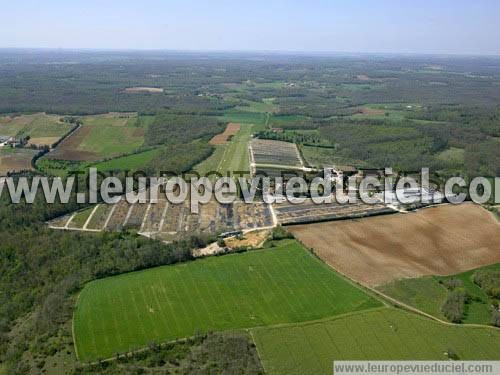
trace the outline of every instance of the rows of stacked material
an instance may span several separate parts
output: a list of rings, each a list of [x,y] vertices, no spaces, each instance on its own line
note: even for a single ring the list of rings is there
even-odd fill
[[[340,204],[336,202],[317,204],[310,199],[308,199],[304,202],[299,204],[294,204],[290,202],[285,202],[274,205],[274,209],[279,223],[283,225],[316,222],[330,220],[336,220],[369,216],[395,212],[393,209],[388,207],[384,203],[368,204],[362,202],[358,202],[353,204]]]
[[[161,231],[162,220],[165,216],[168,209],[168,204],[167,200],[163,199],[156,202],[157,203],[152,203],[147,214],[142,231],[146,233],[157,232]]]
[[[148,207],[148,203],[137,203],[132,205],[132,210],[129,216],[124,224],[124,228],[139,231],[141,228],[146,212]]]
[[[113,209],[114,205],[103,204],[99,204],[96,210],[93,214],[87,226],[87,229],[94,230],[103,230],[105,224],[110,214]]]
[[[208,203],[200,206],[200,211],[199,230],[202,232],[214,234],[217,232],[217,223],[216,218],[218,203],[214,200],[212,200]]]
[[[183,206],[182,204],[174,204],[170,203],[168,209],[164,218],[163,226],[161,230],[163,232],[171,233],[172,232],[178,232],[182,224]]]
[[[305,173],[303,170],[294,169],[290,169],[290,167],[275,168],[262,166],[257,166],[255,169],[255,176],[270,177],[268,178],[274,179],[279,177],[283,178],[284,181],[288,180],[293,177],[303,177]]]
[[[235,219],[234,228],[240,230],[254,229],[259,228],[268,227],[273,225],[272,214],[269,205],[262,203],[258,203],[246,204],[243,202],[238,202],[234,204],[235,214]]]
[[[68,223],[72,217],[73,215],[74,214],[69,214],[57,218],[50,221],[49,224],[51,227],[58,228],[65,228]]]
[[[121,199],[116,205],[113,212],[112,212],[107,224],[104,230],[111,231],[120,231],[123,229],[127,219],[129,211],[131,208],[131,204],[126,201],[125,199]]]
[[[297,146],[293,143],[272,140],[252,139],[251,146],[253,161],[257,164],[262,164],[279,165],[297,167],[301,167],[303,166]]]
[[[191,212],[190,202],[186,201],[179,204],[173,204],[161,199],[154,203],[138,203],[130,204],[123,198],[115,205],[100,204],[95,207],[90,207],[83,211],[53,220],[49,224],[54,227],[72,229],[72,227],[67,227],[67,223],[78,215],[82,215],[81,224],[76,229],[102,230],[111,231],[134,230],[156,238],[169,237],[179,235],[178,237],[188,234],[201,233],[215,234],[226,231],[256,229],[273,225],[272,214],[269,205],[262,202],[247,204],[241,201],[227,204],[219,203],[213,200],[206,204],[199,205],[199,213]],[[82,227],[87,224],[86,228]]]

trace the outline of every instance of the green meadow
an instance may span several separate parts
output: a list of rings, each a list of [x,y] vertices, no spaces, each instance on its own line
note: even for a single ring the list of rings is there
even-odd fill
[[[252,333],[265,370],[267,374],[333,374],[333,360],[447,360],[451,359],[470,360],[500,360],[500,329],[457,326],[448,326],[414,314],[392,308],[381,308],[368,311],[354,313],[328,320],[287,325],[278,327],[253,329]]]
[[[76,347],[80,361],[93,361],[147,346],[152,341],[163,342],[194,335],[198,332],[228,330],[271,325],[281,323],[303,322],[381,306],[380,302],[348,282],[294,241],[287,240],[267,249],[198,260],[176,265],[160,267],[89,282],[81,292],[74,315],[74,330]]]

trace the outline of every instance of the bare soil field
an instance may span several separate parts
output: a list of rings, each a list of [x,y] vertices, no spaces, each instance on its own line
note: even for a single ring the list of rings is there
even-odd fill
[[[133,93],[131,94],[138,93],[163,93],[164,91],[164,89],[162,88],[150,87],[129,87],[131,88],[126,88],[125,91],[127,93]]]
[[[60,138],[61,137],[35,137],[37,138],[32,138],[29,140],[29,144],[31,145],[40,146],[51,146],[57,142]]]
[[[396,279],[432,275],[449,275],[500,262],[500,225],[488,211],[472,203],[467,203],[456,206],[448,205],[423,209],[413,213],[374,217],[357,220],[338,221],[296,226],[288,228],[306,246],[314,249],[315,253],[331,266],[340,272],[357,281],[370,286],[380,285]]]
[[[55,150],[47,154],[45,157],[49,159],[63,160],[76,161],[82,161],[86,160],[91,161],[96,161],[100,159],[99,155],[91,152],[78,150],[77,148],[90,133],[92,128],[86,126],[82,126],[72,134],[64,140],[58,146]]]
[[[360,74],[359,76],[358,74],[356,78],[361,81],[370,81],[371,79],[368,75],[364,74]]]
[[[225,244],[230,248],[238,248],[242,247],[257,248],[261,247],[264,243],[271,233],[272,230],[266,229],[264,230],[260,230],[249,232],[244,234],[242,239],[240,239],[233,237],[225,239]]]
[[[0,149],[0,176],[4,176],[11,172],[18,172],[33,169],[31,163],[36,151],[28,149],[14,149],[4,150]]]
[[[385,114],[387,112],[383,109],[374,108],[366,107],[366,106],[360,108],[361,114],[368,116],[380,116]]]
[[[227,143],[231,138],[232,137],[237,134],[240,129],[240,124],[233,123],[229,123],[226,128],[224,132],[215,136],[211,139],[209,143],[213,145],[218,145]]]

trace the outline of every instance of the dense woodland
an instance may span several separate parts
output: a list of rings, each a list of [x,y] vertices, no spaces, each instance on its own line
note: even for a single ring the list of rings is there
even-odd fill
[[[114,111],[135,111],[151,113],[166,109],[179,113],[220,114],[226,109],[242,104],[244,100],[259,101],[264,98],[276,98],[281,114],[297,114],[323,118],[336,114],[344,108],[366,103],[417,102],[423,104],[441,104],[496,105],[500,100],[500,64],[497,58],[485,58],[462,57],[450,58],[410,56],[406,57],[362,56],[358,57],[340,56],[301,56],[279,55],[224,54],[176,53],[93,52],[0,50],[0,113],[42,111],[64,114],[87,114]],[[148,93],[130,94],[123,90],[137,86],[162,87],[165,92],[157,94]]]
[[[499,145],[500,123],[500,108],[469,107],[458,105],[437,105],[410,112],[402,119],[368,119],[340,116],[333,117],[323,121],[299,122],[281,126],[286,130],[281,133],[265,131],[259,133],[258,137],[288,141],[310,146],[333,148],[332,153],[347,160],[363,161],[362,167],[384,168],[389,166],[402,171],[412,171],[427,167],[446,176],[459,174],[465,177],[486,176],[494,177],[500,175],[500,149]],[[446,151],[451,149],[459,153],[457,158],[447,156]]]
[[[77,292],[90,280],[117,274],[191,259],[191,249],[206,245],[209,238],[195,237],[168,245],[128,233],[101,233],[92,235],[50,230],[44,221],[75,209],[76,204],[64,205],[56,204],[48,205],[39,198],[33,205],[23,204],[17,205],[9,204],[5,196],[0,201],[0,237],[2,241],[0,248],[0,282],[2,286],[0,297],[0,362],[5,363],[16,373],[25,373],[31,368],[43,367],[46,359],[67,351],[74,353],[69,325]]]

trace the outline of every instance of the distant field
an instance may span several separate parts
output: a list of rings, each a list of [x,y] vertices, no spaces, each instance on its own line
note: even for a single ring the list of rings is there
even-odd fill
[[[9,147],[0,148],[0,176],[3,176],[10,172],[17,172],[27,170],[31,170],[32,168],[31,162],[33,158],[38,151],[29,149],[13,149]]]
[[[463,287],[472,298],[469,303],[465,305],[465,315],[462,322],[466,324],[482,324],[486,325],[490,324],[491,318],[491,307],[493,302],[483,290],[473,282],[473,275],[478,270],[472,270],[460,274],[446,277],[440,276],[432,276],[410,279],[401,279],[380,287],[378,289],[390,296],[405,303],[444,320],[446,320],[441,308],[446,299],[448,291],[446,287],[439,282],[451,279],[458,279],[463,282]],[[500,270],[500,264],[480,268],[480,270],[486,269],[491,270]]]
[[[245,106],[237,106],[236,109],[237,110],[245,112],[267,112],[272,113],[276,111],[277,111],[278,107],[273,103],[273,99],[264,99],[262,102],[248,101]]]
[[[232,137],[230,142],[223,145],[217,145],[215,151],[211,156],[201,163],[197,165],[194,169],[200,173],[205,174],[211,171],[216,171],[224,175],[226,175],[229,171],[232,175],[236,171],[250,171],[248,147],[253,131],[254,132],[260,127],[259,125],[247,124],[243,124],[240,128],[237,134]]]
[[[98,163],[98,164],[93,165],[100,171],[127,170],[131,171],[140,169],[146,165],[155,157],[160,153],[160,149],[156,148],[157,149],[153,149],[139,153],[121,157]]]
[[[333,148],[319,147],[300,145],[300,149],[304,158],[307,162],[309,164],[316,167],[321,167],[328,166],[334,164],[340,165],[351,164],[357,166],[363,166],[364,163],[361,161],[349,159],[342,157],[338,155],[338,151]]]
[[[419,210],[414,213],[389,215],[355,220],[332,222],[295,226],[290,229],[302,243],[311,248],[331,266],[355,280],[371,285],[381,285],[396,279],[432,275],[449,275],[500,262],[500,226],[488,211],[474,204],[465,203],[457,206],[447,205]]]
[[[127,93],[163,93],[164,91],[164,89],[163,88],[151,87],[129,87],[131,88],[126,88],[125,91]]]
[[[227,111],[224,115],[219,117],[220,120],[225,121],[243,124],[262,124],[262,125],[266,123],[267,115],[261,112],[240,111],[232,109],[234,110]]]
[[[172,266],[161,267],[91,282],[83,289],[76,307],[74,321],[76,345],[81,362],[114,356],[118,352],[123,352],[146,346],[152,341],[161,342],[193,335],[198,331],[223,330],[274,324],[306,321],[381,306],[380,302],[353,286],[308,252],[295,241],[285,241],[270,249],[209,258]]]
[[[59,140],[59,139],[72,129],[72,125],[64,122],[60,121],[60,116],[52,115],[47,115],[43,113],[28,115],[23,115],[12,117],[7,116],[3,117],[0,117],[0,135],[16,137],[30,137],[29,143],[39,146],[47,145],[50,146]]]
[[[137,116],[133,115],[115,114],[106,114],[108,115],[88,116],[82,118],[83,124],[77,131],[63,141],[53,152],[49,153],[46,157],[50,159],[78,161],[96,161],[102,159],[115,157],[136,151],[144,142],[145,125],[146,121],[138,121]]]
[[[304,323],[274,328],[260,328],[252,330],[265,371],[269,374],[332,374],[334,360],[448,360],[448,353],[454,352],[460,360],[500,360],[500,331],[488,328],[477,328],[449,326],[402,311],[390,308],[382,308],[377,310],[355,313],[325,321]]]
[[[455,165],[459,165],[463,164],[465,155],[465,151],[466,150],[458,148],[452,147],[441,152],[437,157],[438,159],[449,163]]]

